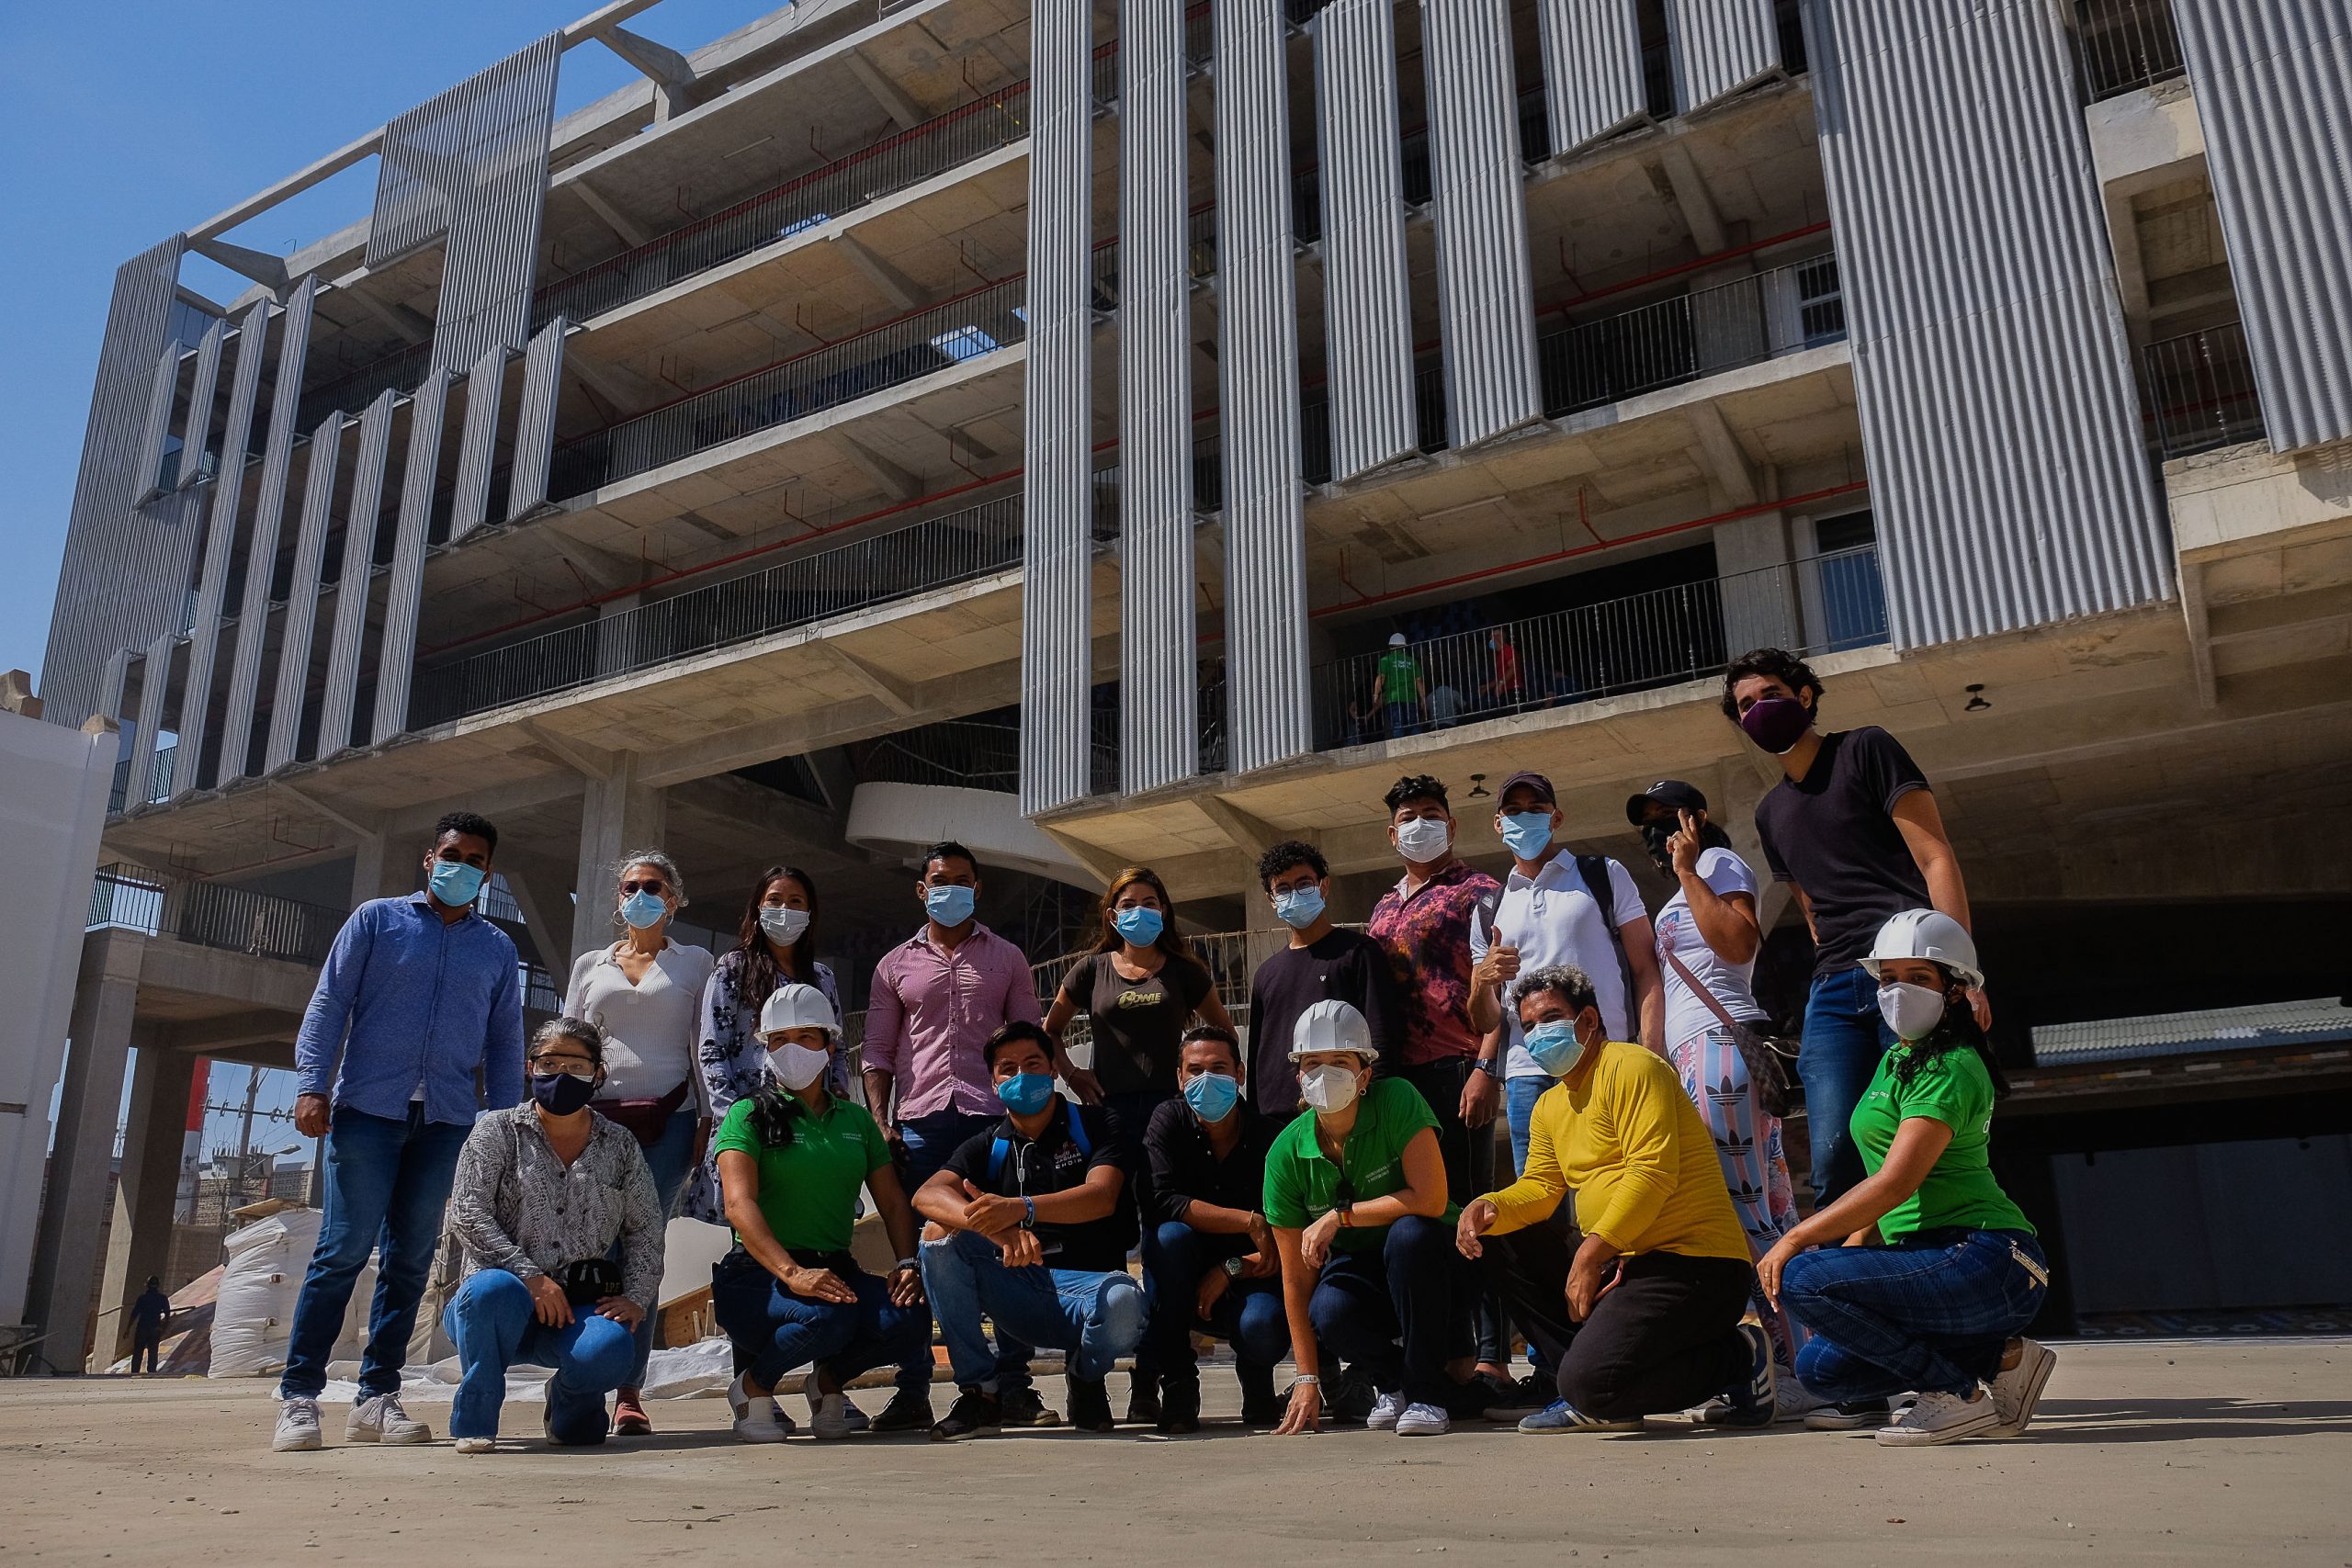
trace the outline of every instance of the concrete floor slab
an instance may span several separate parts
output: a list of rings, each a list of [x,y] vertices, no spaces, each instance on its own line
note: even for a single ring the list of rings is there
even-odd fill
[[[1641,1436],[1529,1438],[1486,1427],[1423,1441],[1355,1430],[1293,1440],[1241,1433],[1230,1373],[1208,1377],[1209,1427],[1196,1438],[1035,1432],[946,1447],[911,1439],[739,1448],[717,1399],[657,1404],[658,1437],[594,1450],[551,1451],[538,1441],[536,1406],[510,1406],[507,1450],[462,1459],[447,1446],[379,1450],[342,1444],[343,1408],[329,1407],[325,1452],[277,1456],[266,1450],[272,1408],[266,1384],[114,1380],[0,1381],[0,1532],[13,1562],[479,1562],[549,1552],[617,1562],[805,1561],[840,1553],[905,1562],[1390,1561],[1777,1563],[2049,1561],[2343,1564],[2352,1553],[2342,1469],[2352,1427],[2352,1341],[2313,1339],[2067,1344],[2032,1432],[2023,1439],[1908,1451],[1794,1427],[1729,1437],[1661,1421]],[[418,1407],[439,1428],[447,1406]]]

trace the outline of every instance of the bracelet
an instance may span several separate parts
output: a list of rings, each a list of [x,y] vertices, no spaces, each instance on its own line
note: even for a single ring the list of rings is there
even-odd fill
[[[1351,1209],[1353,1205],[1342,1205],[1332,1211],[1338,1215],[1340,1228],[1353,1228]]]
[[[896,1269],[920,1271],[920,1260],[915,1258],[902,1258],[897,1260]]]
[[[1036,1222],[1036,1217],[1034,1200],[1024,1196],[1025,1215],[1023,1224],[1025,1228],[1034,1228]]]
[[[1294,1386],[1303,1385],[1319,1388],[1320,1380],[1317,1374],[1297,1374],[1294,1380]]]

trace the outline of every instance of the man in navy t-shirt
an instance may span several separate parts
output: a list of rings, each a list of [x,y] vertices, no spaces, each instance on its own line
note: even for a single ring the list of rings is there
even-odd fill
[[[1967,927],[1971,917],[1964,880],[1926,777],[1898,741],[1874,726],[1826,734],[1815,727],[1823,688],[1808,666],[1785,650],[1763,648],[1740,656],[1724,673],[1723,710],[1757,745],[1778,758],[1786,775],[1758,803],[1755,819],[1773,876],[1792,886],[1812,931],[1817,955],[1804,1018],[1799,1071],[1804,1088],[1815,1206],[1826,1204],[1865,1174],[1848,1123],[1890,1040],[1876,1009],[1875,983],[1859,965],[1879,927],[1895,912],[1930,905]],[[1972,994],[1979,1025],[1990,1025],[1989,1003],[1981,988]]]

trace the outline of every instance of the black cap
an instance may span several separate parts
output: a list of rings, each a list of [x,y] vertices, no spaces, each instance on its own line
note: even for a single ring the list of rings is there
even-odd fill
[[[1538,800],[1545,805],[1557,807],[1556,797],[1551,782],[1545,775],[1531,771],[1521,771],[1512,774],[1503,783],[1496,796],[1498,805],[1515,788],[1525,786],[1535,792]]]
[[[1665,779],[1655,783],[1640,793],[1628,798],[1626,813],[1630,825],[1642,827],[1646,819],[1648,807],[1654,803],[1672,810],[1705,811],[1709,808],[1705,796],[1694,786],[1678,780]]]

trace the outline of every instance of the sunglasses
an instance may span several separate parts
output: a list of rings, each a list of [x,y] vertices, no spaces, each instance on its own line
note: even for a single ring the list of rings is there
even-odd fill
[[[624,897],[642,892],[658,896],[665,891],[666,884],[660,878],[642,880],[624,881],[619,884],[619,890]]]

